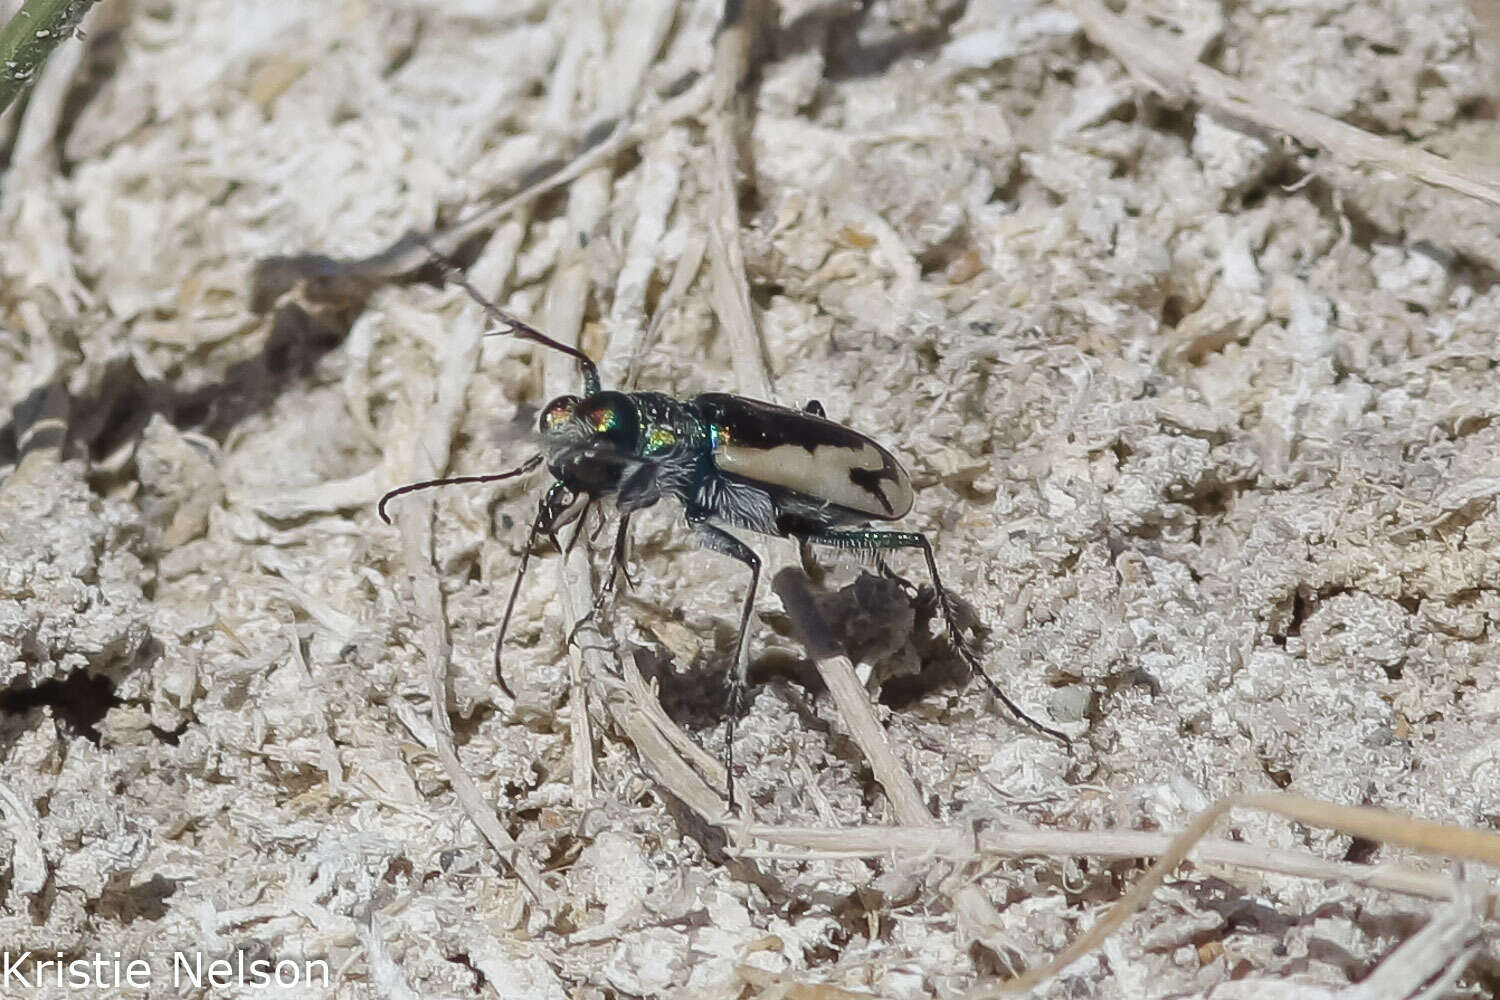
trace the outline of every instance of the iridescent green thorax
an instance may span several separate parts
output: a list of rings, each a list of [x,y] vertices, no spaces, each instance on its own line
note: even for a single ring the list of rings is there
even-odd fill
[[[656,393],[637,393],[632,396],[640,422],[639,448],[641,456],[660,459],[685,451],[695,451],[701,448],[702,429],[696,418],[677,399]]]
[[[658,454],[671,448],[677,444],[680,438],[676,431],[669,427],[660,425],[650,426],[646,434],[644,444],[644,452],[647,456]]]

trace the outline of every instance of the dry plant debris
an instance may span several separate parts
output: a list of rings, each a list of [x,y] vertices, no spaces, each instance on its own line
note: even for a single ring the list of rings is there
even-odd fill
[[[1500,429],[1493,388],[1500,314],[1491,9],[1445,0],[1289,4],[748,0],[725,26],[720,2],[280,3],[105,0],[0,125],[0,938],[7,953],[326,960],[335,997],[950,997],[987,995],[1046,965],[1123,899],[1112,935],[1032,990],[1051,997],[1480,997],[1499,985],[1492,836],[1500,815]],[[1076,735],[1072,755],[1005,716],[935,631],[930,608],[852,566],[828,565],[813,609],[845,647],[815,661],[767,585],[753,637],[755,691],[737,732],[745,817],[723,815],[720,704],[743,573],[689,547],[674,510],[637,517],[629,590],[569,649],[562,640],[591,601],[600,552],[534,560],[505,652],[514,700],[495,685],[491,646],[534,502],[525,485],[409,497],[389,530],[373,511],[385,489],[426,475],[506,469],[529,453],[535,408],[577,382],[568,361],[495,336],[460,290],[436,285],[411,232],[430,233],[486,294],[599,359],[607,383],[686,395],[713,390],[806,401],[893,448],[920,489],[909,526],[933,536],[946,580],[985,628],[987,668],[1020,703]],[[277,995],[252,988],[172,992],[164,965],[154,995]]]

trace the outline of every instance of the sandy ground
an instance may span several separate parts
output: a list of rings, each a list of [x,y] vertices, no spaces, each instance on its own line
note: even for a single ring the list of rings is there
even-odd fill
[[[1492,80],[1460,2],[1127,3],[1128,34],[1080,27],[1091,9],[1001,0],[789,0],[768,16],[741,97],[727,100],[717,2],[136,2],[97,7],[84,42],[63,47],[22,109],[0,118],[0,849],[0,940],[9,953],[150,960],[153,997],[960,997],[1055,955],[1139,878],[1147,860],[1051,847],[1020,859],[983,847],[991,835],[1170,833],[1224,795],[1281,791],[1486,831],[1500,822],[1500,396],[1496,392],[1500,206],[1264,116],[1304,114],[1397,151],[1426,149],[1479,175],[1497,159]],[[396,528],[375,517],[384,490],[424,476],[505,470],[532,452],[537,407],[578,383],[568,359],[486,331],[479,309],[412,253],[368,280],[277,281],[276,256],[370,261],[411,231],[438,232],[520,193],[456,250],[487,296],[601,359],[606,384],[687,395],[712,389],[806,401],[891,448],[919,491],[906,527],[929,534],[947,583],[973,612],[987,670],[1019,704],[1071,734],[1072,752],[1017,723],[965,673],[924,597],[825,559],[818,604],[849,650],[915,796],[885,791],[768,586],[752,628],[752,692],[735,738],[742,817],[721,825],[724,680],[745,574],[692,545],[670,504],[635,518],[631,590],[606,605],[581,657],[563,644],[589,562],[540,550],[520,591],[500,690],[490,656],[541,481],[443,491],[395,503]],[[1430,895],[1485,893],[1493,876],[1334,831],[1249,810],[1217,824],[1215,839],[1285,863],[1188,863],[1106,944],[1037,991],[1047,997],[1327,997],[1367,976],[1446,905],[1419,893],[1360,887],[1371,865],[1430,871]],[[1500,977],[1493,927],[1473,917],[1429,972],[1357,995],[1493,996]],[[329,964],[333,986],[194,986],[171,975],[174,956]],[[1227,75],[1263,102],[1260,116],[1116,58],[1133,37],[1152,55]],[[0,984],[4,996],[120,995],[91,987]],[[921,584],[921,558],[900,554],[894,568]],[[1326,865],[1318,878],[1291,873],[1291,857]],[[1454,956],[1461,977],[1427,981]]]

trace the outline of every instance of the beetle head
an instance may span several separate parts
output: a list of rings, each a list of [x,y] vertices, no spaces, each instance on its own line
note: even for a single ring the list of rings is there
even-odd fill
[[[636,455],[641,420],[636,406],[626,393],[603,391],[581,398],[571,395],[560,396],[547,405],[539,416],[539,429],[549,453],[564,446],[572,446],[584,441],[592,441],[601,447],[612,447],[623,455]]]
[[[581,398],[567,394],[554,400],[540,413],[539,426],[550,471],[574,492],[595,497],[614,492],[625,475],[640,465],[637,443],[640,421],[636,405],[624,393],[605,391]]]

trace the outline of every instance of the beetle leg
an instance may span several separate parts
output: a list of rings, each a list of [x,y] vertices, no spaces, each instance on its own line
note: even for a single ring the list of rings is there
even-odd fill
[[[820,401],[813,399],[807,402],[804,407],[804,411],[821,418],[826,418],[826,413]]]
[[[658,502],[662,494],[659,478],[659,469],[656,463],[644,462],[638,468],[625,477],[620,486],[616,498],[617,509],[626,514],[648,507]]]
[[[809,542],[847,551],[860,551],[870,553],[903,548],[920,548],[924,555],[942,616],[951,641],[970,668],[973,675],[981,679],[993,694],[1014,716],[1039,732],[1071,745],[1071,741],[1063,733],[1038,721],[1021,709],[982,668],[978,658],[965,640],[958,626],[956,613],[946,589],[942,584],[931,546],[926,536],[920,533],[876,530],[810,532],[802,536]]]
[[[546,533],[557,546],[556,522],[571,504],[571,493],[561,481],[554,483],[539,501],[537,514],[532,523],[502,620],[496,642],[494,656],[496,680],[503,693],[515,701],[515,696],[504,680],[502,666],[502,649],[522,581],[528,565],[531,553],[540,535]]]
[[[596,542],[606,523],[606,518],[601,503],[601,508],[593,526],[592,527],[589,534],[589,542],[591,546]]]
[[[613,589],[617,575],[623,573],[628,586],[633,588],[634,584],[625,567],[625,549],[628,543],[628,528],[630,515],[627,513],[621,516],[611,557],[611,564],[609,574],[596,595],[588,612],[578,620],[570,631],[566,640],[566,645],[570,646],[574,644],[576,637],[582,627],[595,618]]]
[[[747,682],[747,641],[750,620],[753,612],[761,565],[759,557],[748,546],[728,532],[708,522],[706,513],[701,511],[689,511],[686,516],[695,540],[701,546],[739,561],[750,569],[751,579],[745,598],[739,626],[734,665],[730,678],[727,709],[727,726],[724,751],[728,798],[731,811],[735,810],[734,791],[733,746],[735,722],[742,709],[743,697]]]
[[[631,514],[627,512],[621,516],[611,557],[611,566],[609,574],[604,585],[605,592],[612,591],[618,575],[624,577],[627,589],[634,590],[636,581],[630,576],[626,560],[626,552],[629,542],[628,531]]]

